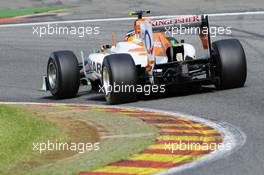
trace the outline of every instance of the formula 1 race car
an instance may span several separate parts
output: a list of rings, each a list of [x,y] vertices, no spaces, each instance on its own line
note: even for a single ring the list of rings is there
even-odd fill
[[[246,80],[247,72],[246,57],[241,43],[235,39],[228,39],[216,41],[211,43],[208,16],[204,15],[187,16],[170,19],[164,19],[152,20],[147,18],[143,18],[143,13],[150,13],[150,11],[135,11],[130,14],[138,17],[134,23],[134,29],[127,33],[123,40],[117,43],[112,35],[112,45],[102,45],[100,49],[96,52],[90,54],[86,59],[82,51],[82,61],[80,64],[72,51],[59,51],[53,52],[50,56],[47,67],[47,75],[43,80],[43,86],[46,91],[50,91],[53,96],[60,99],[65,98],[71,98],[76,96],[80,86],[91,86],[94,90],[104,92],[107,102],[114,104],[135,101],[138,94],[145,90],[144,86],[153,87],[152,90],[158,93],[163,93],[167,90],[173,91],[174,87],[180,87],[184,88],[190,85],[214,85],[218,89],[226,89],[243,87]],[[194,46],[183,41],[179,42],[176,38],[170,36],[166,36],[166,32],[178,27],[192,28],[196,27],[202,31],[207,29],[208,33],[200,32],[199,36],[203,49],[208,53],[206,57],[198,58],[196,54],[196,50]]]

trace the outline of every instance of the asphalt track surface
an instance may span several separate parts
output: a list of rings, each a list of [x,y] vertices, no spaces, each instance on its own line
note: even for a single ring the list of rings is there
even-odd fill
[[[264,15],[255,15],[251,16],[237,16],[215,17],[211,18],[211,24],[219,26],[232,26],[232,36],[223,36],[212,39],[214,40],[225,38],[235,38],[239,39],[244,47],[247,56],[248,72],[248,76],[245,88],[221,91],[217,91],[213,88],[204,88],[198,91],[192,91],[183,95],[155,98],[144,98],[135,103],[125,104],[125,106],[145,107],[150,108],[187,113],[192,115],[199,116],[213,120],[224,121],[239,127],[247,136],[247,140],[244,146],[238,151],[229,156],[206,165],[185,171],[184,174],[201,175],[207,174],[209,175],[213,174],[222,175],[227,174],[234,175],[263,174],[264,164],[264,151],[263,147],[264,141],[263,137],[264,133],[264,71],[264,33],[263,29],[264,25]],[[0,101],[33,102],[51,102],[74,103],[105,104],[104,98],[99,94],[81,92],[78,98],[67,100],[55,100],[50,97],[49,93],[43,93],[36,90],[41,85],[42,77],[46,71],[46,65],[49,54],[55,50],[62,50],[68,49],[72,50],[79,56],[80,50],[84,50],[86,55],[94,48],[98,48],[101,43],[109,43],[113,32],[121,36],[133,26],[131,21],[121,22],[104,22],[77,24],[80,26],[100,26],[100,35],[92,35],[85,38],[79,38],[76,36],[46,36],[42,38],[32,34],[33,30],[31,26],[21,27],[0,28]],[[202,5],[190,2],[175,7],[178,11],[174,13],[170,5],[153,8],[153,4],[150,5],[150,1],[145,1],[140,7],[147,9],[149,8],[160,12],[153,15],[179,14],[183,13],[188,14],[196,13],[227,12],[263,10],[264,6],[262,1],[255,0],[251,2],[237,1],[237,6],[229,6],[229,1],[223,1],[215,3],[208,1]],[[91,17],[118,17],[123,16],[123,10],[117,15],[119,7],[110,7],[115,10],[112,16],[111,12],[104,14],[100,12],[103,10],[93,11]],[[125,2],[119,2],[121,7],[138,7],[131,2],[130,6]],[[81,19],[88,17],[80,14]],[[92,1],[95,8],[96,3]]]

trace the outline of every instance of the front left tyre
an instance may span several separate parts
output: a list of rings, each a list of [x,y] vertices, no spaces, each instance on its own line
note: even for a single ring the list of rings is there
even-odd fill
[[[73,52],[69,51],[56,51],[58,52],[53,52],[50,56],[47,67],[47,84],[48,88],[51,93],[55,98],[60,99],[72,98],[76,96],[78,92],[80,84],[80,71],[78,62],[77,58]]]

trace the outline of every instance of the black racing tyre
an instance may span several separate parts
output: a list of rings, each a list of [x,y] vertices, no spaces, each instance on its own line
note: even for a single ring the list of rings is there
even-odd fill
[[[70,51],[56,51],[58,52],[53,52],[50,56],[47,67],[47,82],[48,88],[51,93],[54,97],[59,99],[72,98],[76,96],[78,92],[80,84],[80,71],[77,58],[76,57],[74,53]]]
[[[213,61],[215,65],[215,73],[216,77],[219,77],[218,82],[217,80],[215,84],[216,88],[221,89],[227,89],[243,87],[245,83],[247,75],[247,66],[245,53],[243,48],[240,42],[236,39],[227,39],[225,40],[220,40],[212,43],[213,55]]]
[[[132,89],[129,88],[133,87],[136,88],[137,82],[137,72],[135,64],[133,58],[128,54],[113,54],[105,57],[103,62],[102,71],[102,83],[105,90],[105,97],[108,103],[112,104],[116,104],[130,102],[135,101],[137,100],[136,91]]]

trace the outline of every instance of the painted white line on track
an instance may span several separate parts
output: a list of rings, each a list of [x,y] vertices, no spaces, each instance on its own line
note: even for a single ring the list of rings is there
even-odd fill
[[[172,168],[163,172],[155,174],[158,175],[173,175],[176,173],[178,173],[188,169],[203,165],[209,162],[211,162],[227,156],[233,153],[242,147],[246,141],[246,135],[238,128],[228,123],[224,122],[218,122],[218,123],[196,116],[192,116],[187,114],[176,112],[168,112],[166,111],[147,108],[142,108],[126,106],[120,106],[98,105],[89,104],[63,103],[45,103],[23,102],[0,102],[0,104],[6,104],[6,105],[10,104],[17,105],[17,104],[24,105],[62,105],[85,106],[93,106],[113,108],[126,109],[133,109],[152,112],[162,113],[174,116],[181,116],[185,118],[205,124],[213,128],[214,128],[224,135],[223,146],[221,146],[218,150],[214,151],[203,157],[190,163],[187,163],[181,166]]]
[[[51,24],[49,25],[56,24],[72,24],[83,23],[100,22],[119,21],[125,21],[134,20],[137,18],[133,17],[122,17],[120,18],[108,18],[90,19],[73,20],[59,21],[42,22],[32,23],[28,23],[10,24],[6,24],[0,25],[0,28],[17,27],[33,26],[42,25],[46,25]],[[230,16],[234,16],[251,15],[263,15],[264,13],[264,11],[250,11],[246,12],[237,12],[223,13],[219,13],[205,14],[203,15],[207,15],[210,17]],[[172,18],[187,16],[193,16],[191,15],[166,15],[162,16],[148,16],[147,18],[153,19]]]

